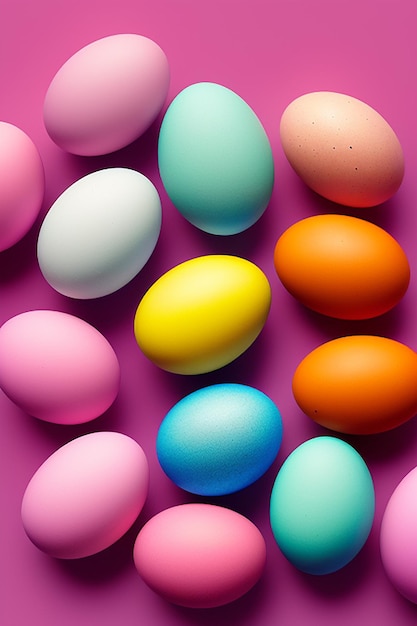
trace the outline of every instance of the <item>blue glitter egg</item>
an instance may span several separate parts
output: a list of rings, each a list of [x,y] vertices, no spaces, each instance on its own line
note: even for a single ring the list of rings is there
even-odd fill
[[[189,492],[200,495],[213,496],[224,495],[238,491],[252,484],[264,474],[275,460],[281,445],[283,428],[281,415],[275,403],[264,393],[250,386],[233,383],[223,383],[202,388],[182,398],[166,415],[159,428],[156,444],[158,460],[164,472],[176,485]]]

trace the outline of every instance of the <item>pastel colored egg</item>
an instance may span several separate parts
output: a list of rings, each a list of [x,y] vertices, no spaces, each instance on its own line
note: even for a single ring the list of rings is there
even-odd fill
[[[0,175],[1,179],[0,194],[0,252],[10,248],[23,238],[33,225],[39,214],[44,197],[45,178],[43,164],[37,148],[30,137],[22,130],[14,125],[0,120]]]
[[[266,563],[266,550],[264,538],[258,529],[250,520],[233,510],[215,505],[202,503],[192,503],[175,506],[162,511],[149,520],[139,532],[134,547],[134,563],[144,582],[155,592],[171,603],[192,608],[211,608],[227,604],[246,594],[260,579]]]
[[[262,392],[246,385],[231,383],[224,383],[209,386],[190,393],[174,405],[163,419],[158,432],[156,446],[159,463],[166,474],[180,487],[192,493],[211,496],[225,495],[240,490],[253,483],[267,471],[277,456],[282,441],[282,420],[278,409],[272,400]]]
[[[246,259],[228,255],[208,255],[191,259],[172,268],[158,279],[145,294],[139,304],[134,319],[134,331],[137,343],[144,355],[161,368],[171,372],[183,374],[199,374],[219,369],[243,354],[259,335],[265,324],[271,305],[271,289],[267,278],[260,268]]]
[[[161,178],[168,195],[179,212],[196,227],[211,234],[228,235],[239,233],[251,227],[263,214],[269,203],[274,183],[274,168],[272,152],[268,137],[258,117],[245,101],[230,89],[216,83],[200,82],[188,86],[177,95],[168,107],[161,126],[158,148],[158,158]]]
[[[326,91],[303,94],[291,102],[285,109],[280,121],[280,133],[283,150],[290,164],[306,185],[319,194],[336,203],[353,207],[368,207],[378,205],[390,199],[400,187],[404,174],[404,155],[399,139],[385,118],[368,104],[350,95]]]
[[[316,437],[301,444],[288,456],[279,470],[272,489],[270,501],[270,517],[272,530],[278,546],[285,557],[298,569],[312,575],[330,574],[343,568],[356,557],[366,542],[373,525],[375,506],[375,497],[372,477],[364,461],[354,448],[342,440],[331,437]]]
[[[148,463],[144,452],[137,442],[125,434],[105,431],[86,434],[71,441],[54,452],[37,470],[26,487],[21,506],[22,523],[28,537],[36,547],[50,556],[61,559],[78,559],[98,553],[119,540],[131,527],[141,512],[147,496],[149,476]]]
[[[398,592],[410,601],[417,604],[417,581],[415,573],[415,564],[417,560],[417,467],[415,467],[399,482],[388,501],[382,519],[380,533],[380,547],[383,566],[389,579]]]
[[[45,279],[56,291],[71,298],[86,299],[98,298],[115,292],[132,280],[146,264],[154,250],[160,234],[162,215],[159,195],[153,183],[141,173],[127,168],[108,168],[91,173],[74,182],[58,197],[44,218],[38,237],[37,254],[40,269]]]
[[[79,50],[62,65],[53,78],[45,95],[43,111],[45,127],[52,140],[63,149],[77,155],[90,156],[106,154],[127,146],[143,134],[159,114],[166,99],[170,77],[167,57],[159,45],[149,38],[136,34],[121,34],[108,36],[90,43]]]
[[[279,237],[274,250],[274,263],[278,276],[286,289],[300,302],[314,311],[336,318],[347,319],[368,319],[382,314],[395,307],[407,291],[410,279],[410,267],[406,254],[397,241],[386,231],[372,223],[355,217],[336,215],[317,215],[300,220],[291,226]]]
[[[96,329],[85,321],[64,312],[45,310],[35,310],[19,314],[6,321],[0,329],[0,387],[10,400],[30,415],[45,421],[60,424],[76,424],[88,422],[103,414],[113,403],[118,394],[120,381],[120,369],[117,356],[107,339]]]
[[[342,433],[357,434],[373,434],[387,431],[399,426],[417,414],[417,353],[409,347],[395,340],[385,337],[362,335],[353,335],[332,340],[319,346],[307,355],[298,365],[293,377],[292,386],[295,399],[299,406],[312,420],[325,427]]]

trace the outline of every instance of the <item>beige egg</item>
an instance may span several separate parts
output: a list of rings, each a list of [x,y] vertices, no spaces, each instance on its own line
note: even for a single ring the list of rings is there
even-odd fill
[[[280,133],[283,150],[290,164],[306,185],[319,194],[334,202],[353,207],[369,207],[379,205],[393,196],[400,186],[404,175],[404,157],[401,145],[394,131],[386,120],[369,105],[351,96],[339,93],[323,91],[305,94],[292,101],[285,110],[281,118]]]

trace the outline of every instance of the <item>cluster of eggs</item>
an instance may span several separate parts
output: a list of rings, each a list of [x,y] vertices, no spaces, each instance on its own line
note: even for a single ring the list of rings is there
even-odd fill
[[[246,102],[228,88],[208,82],[188,86],[175,97],[165,113],[159,132],[158,163],[162,182],[175,207],[196,228],[224,237],[247,230],[262,216],[270,201],[274,180],[272,149],[261,122]],[[215,254],[189,259],[166,272],[143,294],[132,323],[139,348],[154,365],[174,374],[197,375],[219,369],[242,355],[261,333],[271,306],[271,286],[262,270],[244,257]],[[61,295],[81,299],[97,298],[118,291],[143,269],[157,244],[162,222],[161,202],[156,187],[142,173],[117,166],[90,173],[69,186],[48,210],[38,234],[37,257],[44,279]],[[96,432],[78,437],[54,452],[33,475],[22,498],[22,520],[25,531],[35,545],[55,558],[81,558],[103,550],[119,539],[137,520],[148,494],[149,468],[145,452],[133,438],[119,432]],[[51,139],[64,150],[84,157],[114,152],[138,138],[156,118],[166,100],[170,78],[167,57],[156,43],[141,35],[119,34],[95,41],[73,55],[54,76],[44,99],[44,122]],[[270,496],[270,521],[276,542],[289,561],[310,574],[328,574],[346,566],[364,546],[373,523],[375,498],[372,477],[363,459],[352,446],[333,435],[304,441],[281,465]],[[216,496],[237,492],[258,480],[276,460],[283,434],[282,418],[276,404],[260,390],[236,382],[203,387],[181,399],[162,420],[155,445],[161,468],[176,485],[193,494]],[[108,340],[84,320],[59,311],[36,310],[19,313],[0,327],[0,389],[21,408],[39,419],[63,425],[88,423],[109,408],[119,392],[120,376],[119,360]],[[369,319],[388,311],[400,301],[408,288],[410,272],[406,254],[388,232],[364,220],[344,215],[320,215],[296,223],[280,236],[273,255],[276,271],[285,288],[304,305],[325,315],[347,319]],[[133,549],[134,564],[146,584],[168,600],[184,606],[209,608],[231,602],[249,591],[260,578],[267,558],[264,538],[257,527],[241,514],[216,504],[190,503],[167,508],[143,524]],[[329,200],[351,207],[375,206],[392,197],[402,182],[404,167],[402,149],[391,127],[375,110],[352,96],[319,91],[294,100],[281,118],[281,141],[288,160],[307,185]],[[373,434],[396,427],[417,413],[417,353],[392,339],[373,336],[349,336],[318,347],[301,362],[293,377],[293,395],[303,411],[320,425],[339,433]],[[0,250],[14,245],[33,226],[43,198],[45,181],[40,155],[27,135],[10,123],[0,123],[0,168],[7,174],[0,195]],[[399,556],[403,551],[395,538],[408,532],[408,546],[416,544],[408,495],[416,489],[415,471],[398,487],[387,509],[381,534],[381,549],[388,574],[402,593],[417,603],[417,590]]]

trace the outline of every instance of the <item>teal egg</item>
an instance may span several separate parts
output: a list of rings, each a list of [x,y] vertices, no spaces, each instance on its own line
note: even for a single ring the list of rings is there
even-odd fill
[[[338,438],[324,436],[311,439],[298,446],[286,459],[280,469],[274,483],[270,500],[270,521],[274,537],[284,556],[298,569],[310,574],[320,575],[332,573],[347,565],[362,549],[372,528],[375,506],[375,497],[372,477],[363,459],[353,447]]]
[[[266,394],[250,386],[234,383],[222,383],[208,386],[197,390],[184,397],[171,408],[162,421],[157,436],[156,447],[159,463],[166,474],[176,485],[191,493],[208,496],[221,496],[238,491],[253,483],[264,474],[276,458],[282,439],[282,419],[277,406]]]
[[[230,89],[216,83],[200,82],[187,87],[176,96],[168,108],[161,124],[158,146],[158,159],[160,175],[165,189],[173,204],[184,217],[196,227],[211,234],[228,235],[239,233],[249,228],[260,218],[269,204],[274,182],[274,163],[269,139],[258,117],[246,102]]]

